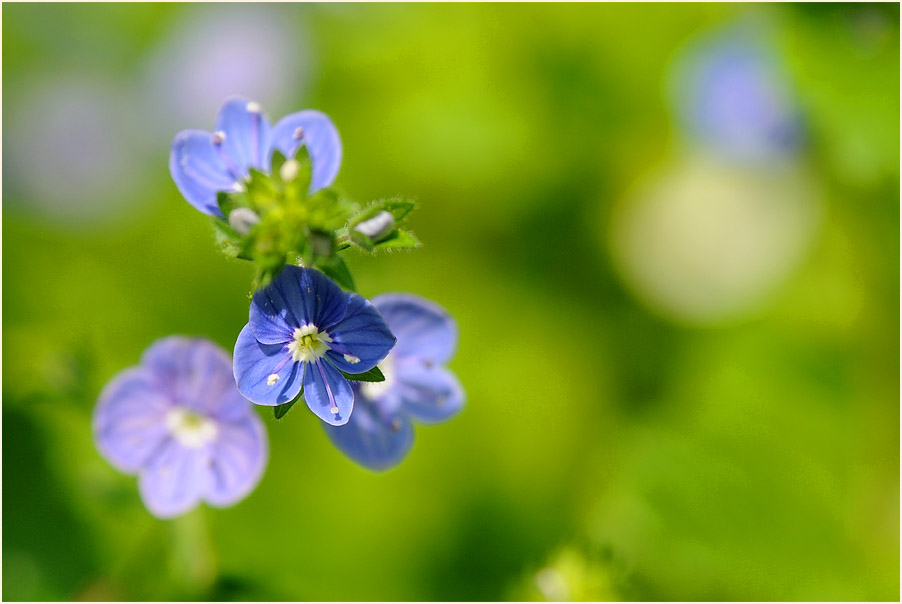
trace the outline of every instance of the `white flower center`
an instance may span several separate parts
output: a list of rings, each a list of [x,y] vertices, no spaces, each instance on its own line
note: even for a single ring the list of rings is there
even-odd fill
[[[320,332],[316,326],[309,324],[295,329],[293,336],[293,340],[288,344],[289,351],[292,355],[293,362],[312,362],[322,357],[329,349],[328,344],[333,341],[327,332]]]
[[[374,400],[379,398],[393,387],[395,370],[393,357],[390,352],[378,365],[385,378],[383,382],[361,382],[361,392],[367,399]]]
[[[165,424],[171,435],[175,438],[184,446],[192,448],[201,447],[215,439],[218,433],[218,428],[216,422],[207,417],[182,407],[175,407],[167,412],[165,419]]]

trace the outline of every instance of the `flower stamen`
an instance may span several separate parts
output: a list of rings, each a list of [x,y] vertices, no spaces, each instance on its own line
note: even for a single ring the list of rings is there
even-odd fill
[[[326,331],[320,332],[318,328],[310,323],[301,327],[296,328],[293,334],[293,339],[288,345],[289,352],[295,362],[314,362],[325,355],[325,353],[329,350],[332,339]]]
[[[339,410],[334,400],[334,397],[331,388],[327,379],[323,368],[321,362],[316,362],[315,364],[317,367],[323,380],[329,400],[330,404],[330,411],[333,415],[339,413]]]
[[[214,440],[218,433],[218,428],[215,422],[209,418],[183,407],[175,407],[167,412],[164,422],[169,432],[183,446],[191,448],[198,448]]]
[[[213,133],[211,140],[220,158],[223,162],[232,177],[237,181],[241,181],[241,174],[232,161],[223,149],[223,144],[226,139],[226,134],[222,131],[217,131]]]

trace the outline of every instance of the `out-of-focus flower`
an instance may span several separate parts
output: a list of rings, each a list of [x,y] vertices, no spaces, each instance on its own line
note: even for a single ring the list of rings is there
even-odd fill
[[[300,111],[284,117],[272,128],[259,104],[241,97],[232,97],[224,103],[217,118],[215,131],[187,130],[180,132],[173,141],[169,162],[170,172],[179,190],[189,203],[206,214],[220,216],[221,212],[217,204],[217,193],[240,191],[251,167],[269,173],[272,153],[276,150],[291,159],[302,145],[307,147],[313,167],[310,189],[311,193],[329,185],[334,181],[340,167],[342,150],[338,132],[328,116],[313,110]]]
[[[353,383],[357,409],[345,426],[324,426],[331,441],[351,459],[373,470],[384,470],[398,464],[410,449],[413,441],[412,419],[422,423],[437,423],[451,418],[462,409],[465,397],[463,389],[454,374],[442,366],[452,358],[457,342],[457,325],[444,309],[429,301],[409,294],[384,294],[373,299],[373,303],[398,339],[396,346],[379,366],[386,378],[384,382]]]
[[[81,225],[121,211],[135,201],[135,195],[147,181],[147,165],[140,160],[139,139],[140,129],[130,113],[128,100],[117,83],[101,75],[61,72],[47,78],[22,84],[4,109],[3,145],[7,150],[3,158],[5,203],[11,203],[65,225]]]
[[[302,390],[308,407],[325,422],[335,425],[345,424],[353,412],[354,396],[350,384],[341,372],[352,374],[364,373],[383,360],[395,344],[395,338],[385,321],[371,303],[357,293],[347,293],[317,270],[288,265],[283,268],[271,283],[254,294],[249,313],[249,321],[239,334],[234,351],[234,373],[240,392],[253,402],[261,405],[274,406],[292,401]]]
[[[740,160],[757,160],[794,153],[801,143],[801,127],[799,114],[780,68],[780,62],[758,38],[748,31],[731,31],[693,45],[677,62],[673,82],[677,117],[684,133],[695,142],[711,149],[716,153]]]
[[[156,517],[169,518],[187,512],[203,500],[217,508],[233,505],[249,494],[261,479],[268,457],[268,443],[265,430],[253,407],[235,388],[229,356],[210,341],[173,336],[158,340],[144,353],[140,365],[120,372],[104,389],[94,412],[93,425],[95,441],[102,455],[120,471],[139,475],[139,491],[146,506]]]
[[[302,12],[292,5],[240,4],[219,5],[191,4],[181,9],[171,29],[162,36],[148,54],[138,73],[134,106],[140,106],[146,129],[140,138],[154,149],[170,141],[172,133],[202,122],[215,112],[225,98],[236,94],[255,99],[263,105],[280,111],[290,108],[305,88],[313,65]]]

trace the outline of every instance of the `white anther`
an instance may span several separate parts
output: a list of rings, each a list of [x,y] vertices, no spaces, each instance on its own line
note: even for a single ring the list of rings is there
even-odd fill
[[[334,407],[330,409],[330,412],[333,414],[337,414],[339,413],[339,409],[336,407]]]
[[[246,104],[246,110],[251,113],[262,113],[262,108],[257,102],[251,101]]]
[[[348,363],[352,364],[356,364],[360,362],[360,358],[350,354],[343,354],[344,358]]]
[[[296,160],[292,159],[283,163],[279,170],[280,176],[283,182],[289,182],[296,178],[300,170],[300,163]]]
[[[293,134],[293,138],[296,140],[300,140],[304,135],[304,129],[301,127],[297,127]]]
[[[212,141],[214,145],[222,145],[226,138],[226,134],[222,131],[213,132]]]
[[[268,386],[272,386],[276,384],[280,379],[280,378],[277,374],[273,373],[268,376],[266,381]]]

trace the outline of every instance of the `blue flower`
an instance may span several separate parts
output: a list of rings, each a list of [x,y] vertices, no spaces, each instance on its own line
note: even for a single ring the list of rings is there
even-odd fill
[[[314,110],[301,111],[284,117],[272,128],[258,103],[239,97],[232,97],[224,103],[218,115],[214,133],[198,130],[186,130],[179,133],[172,143],[169,165],[171,175],[179,190],[189,203],[202,212],[214,216],[222,216],[217,201],[217,192],[240,191],[251,167],[267,173],[270,169],[272,153],[277,150],[287,157],[292,159],[301,145],[306,145],[313,167],[310,193],[328,186],[334,181],[339,170],[342,153],[341,141],[333,122],[324,114]]]
[[[268,457],[268,442],[265,430],[253,407],[235,388],[229,355],[208,340],[168,337],[157,341],[145,351],[139,366],[123,370],[106,385],[94,410],[93,429],[96,445],[103,456],[116,468],[126,473],[138,475],[140,495],[149,511],[160,519],[174,517],[190,510],[202,500],[218,508],[237,503],[251,492],[261,479]]]
[[[234,374],[240,392],[254,403],[271,406],[281,405],[294,399],[302,389],[308,407],[325,422],[335,425],[345,424],[353,411],[354,395],[350,385],[341,372],[356,374],[368,371],[385,358],[395,343],[395,338],[385,321],[371,303],[358,294],[345,292],[317,270],[289,265],[284,267],[271,283],[254,294],[249,314],[249,321],[239,334],[234,351]]]
[[[719,152],[738,159],[759,159],[795,151],[801,142],[800,118],[777,60],[752,33],[731,31],[703,42],[689,51],[678,64],[675,77],[677,111],[682,125],[693,138]]]
[[[373,303],[397,337],[397,345],[379,366],[386,378],[385,382],[353,384],[357,406],[354,414],[345,427],[324,426],[331,441],[350,458],[373,470],[384,470],[399,463],[413,445],[412,419],[422,423],[436,423],[449,419],[463,409],[464,392],[455,375],[442,366],[453,356],[457,341],[457,328],[453,319],[440,306],[416,296],[403,294],[386,294],[373,299]]]

